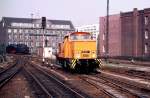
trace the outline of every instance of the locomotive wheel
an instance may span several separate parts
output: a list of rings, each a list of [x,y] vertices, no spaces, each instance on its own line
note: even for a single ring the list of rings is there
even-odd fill
[[[63,64],[62,64],[64,69],[68,71],[70,70],[69,61],[67,60],[63,60]]]
[[[67,62],[68,61],[64,60],[64,64],[63,65],[66,70],[67,67]]]

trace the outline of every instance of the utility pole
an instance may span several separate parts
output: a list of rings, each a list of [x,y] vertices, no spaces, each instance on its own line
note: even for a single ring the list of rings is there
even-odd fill
[[[31,29],[31,34],[35,32],[32,30],[34,30],[33,27],[34,29],[33,24],[33,18],[34,14],[33,13],[29,14],[31,15],[31,26],[32,24]],[[32,41],[31,40],[31,38],[28,39],[30,39],[29,41],[30,45],[29,43],[30,49],[31,53],[33,50],[33,48],[31,44]],[[31,36],[30,35],[30,37],[31,37]],[[31,50],[32,50],[32,51],[31,52]]]
[[[106,61],[107,61],[109,57],[109,0],[107,0],[107,14],[106,19],[107,17],[106,21],[107,19],[106,24],[106,53],[105,51]]]
[[[31,13],[31,26],[32,24],[31,28],[33,31],[33,15],[35,14]]]

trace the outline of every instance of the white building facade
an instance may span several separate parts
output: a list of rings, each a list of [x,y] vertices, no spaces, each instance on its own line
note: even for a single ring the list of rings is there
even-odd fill
[[[86,25],[75,27],[76,31],[86,32],[90,32],[92,35],[93,39],[97,40],[99,32],[99,24],[92,24],[90,25]]]
[[[71,21],[69,20],[51,20],[47,19],[46,22],[46,29],[44,33],[41,27],[41,19],[24,18],[8,17],[3,17],[1,21],[0,22],[0,44],[5,44],[6,46],[12,44],[24,44],[28,46],[30,48],[30,52],[34,54],[42,54],[43,44],[44,42],[46,47],[52,47],[55,52],[58,48],[59,41],[60,42],[62,42],[65,35],[67,34],[75,31],[75,29]],[[44,39],[45,39],[43,43],[43,32],[44,34]]]

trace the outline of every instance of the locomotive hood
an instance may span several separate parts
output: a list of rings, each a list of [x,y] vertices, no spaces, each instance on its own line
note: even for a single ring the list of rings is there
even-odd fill
[[[72,41],[72,51],[74,52],[73,55],[74,53],[74,58],[85,59],[85,58],[88,59],[86,58],[90,59],[98,57],[96,55],[96,41],[95,40],[91,40],[89,41]]]

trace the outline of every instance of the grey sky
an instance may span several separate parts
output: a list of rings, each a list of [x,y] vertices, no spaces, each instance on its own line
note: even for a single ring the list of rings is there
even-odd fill
[[[31,13],[35,14],[34,15],[34,17],[40,17],[45,16],[50,19],[54,19],[71,20],[75,26],[77,26],[85,24],[91,24],[98,23],[100,15],[101,16],[107,15],[106,14],[106,1],[108,0],[1,0],[0,3],[0,19],[2,16],[13,17],[31,17]],[[128,11],[132,11],[134,7],[135,8],[141,9],[150,7],[150,0],[110,0],[110,13],[113,14],[120,13],[121,10],[123,12]]]

